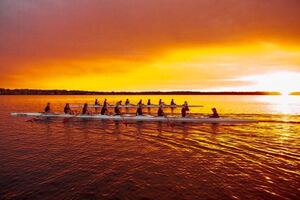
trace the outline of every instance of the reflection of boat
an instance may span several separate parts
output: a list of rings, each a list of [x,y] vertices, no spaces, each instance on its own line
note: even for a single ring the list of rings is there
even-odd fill
[[[181,105],[170,105],[162,104],[162,107],[165,108],[180,108],[183,106]],[[138,106],[139,105],[134,105],[130,104],[132,105],[119,105],[119,107],[124,108],[137,108]],[[161,105],[156,105],[152,104],[154,105],[142,105],[142,107],[147,108],[159,108],[160,106]],[[88,107],[93,108],[100,108],[104,106],[102,105],[95,105],[91,104],[93,105],[88,105]],[[81,108],[84,106],[80,105],[74,105],[69,107],[73,108]],[[189,105],[189,107],[204,107],[201,105]],[[111,107],[115,107],[115,105],[107,105],[107,106],[113,108]]]
[[[119,115],[78,115],[62,114],[48,113],[50,114],[38,113],[11,113],[12,116],[34,117],[60,118],[72,118],[93,119],[109,120],[120,121],[135,121],[156,122],[179,122],[200,123],[256,123],[259,121],[245,119],[223,118],[213,118],[203,117],[199,118],[185,117],[186,118],[180,117],[157,117],[149,115],[142,116],[138,116],[130,115],[126,114],[121,116]]]

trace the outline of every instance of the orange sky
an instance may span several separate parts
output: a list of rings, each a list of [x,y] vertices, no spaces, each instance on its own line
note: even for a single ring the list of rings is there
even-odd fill
[[[271,90],[286,91],[300,90],[300,0],[154,0],[145,1],[139,0],[64,0],[0,0],[0,87],[5,88],[75,89],[104,91],[137,90]]]

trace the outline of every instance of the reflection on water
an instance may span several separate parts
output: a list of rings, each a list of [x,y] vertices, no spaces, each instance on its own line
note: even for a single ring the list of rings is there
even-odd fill
[[[268,109],[273,112],[283,114],[298,114],[300,113],[300,109],[299,100],[300,100],[299,96],[285,95],[282,95],[278,96],[260,96],[256,99],[260,102],[261,102],[265,103]]]
[[[50,101],[56,111],[62,110],[65,102],[93,102],[95,96],[16,96],[12,97],[0,97],[0,102],[3,107],[0,112],[0,199],[200,199],[295,199],[299,196],[300,164],[299,148],[300,136],[299,97],[293,97],[287,101],[290,111],[285,113],[283,109],[275,109],[281,97],[251,96],[179,96],[173,97],[178,103],[186,99],[192,104],[203,104],[204,108],[192,108],[192,111],[201,115],[210,113],[210,107],[214,105],[218,107],[222,115],[241,118],[257,119],[263,121],[259,124],[211,125],[206,124],[170,123],[150,123],[118,122],[103,120],[91,120],[73,119],[65,121],[61,119],[51,119],[35,122],[28,122],[23,118],[15,118],[8,115],[13,111],[37,111],[44,107],[45,103]],[[120,96],[106,97],[112,102],[127,98]],[[140,97],[131,96],[131,102],[139,101]],[[167,102],[168,96],[159,98],[154,96],[152,100],[163,98]]]

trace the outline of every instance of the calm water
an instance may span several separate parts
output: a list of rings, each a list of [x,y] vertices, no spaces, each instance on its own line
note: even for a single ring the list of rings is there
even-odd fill
[[[210,113],[210,107],[217,107],[221,115],[240,118],[257,119],[262,122],[256,124],[225,125],[193,124],[132,123],[126,124],[109,121],[53,119],[27,123],[26,118],[11,117],[9,112],[24,111],[36,112],[42,110],[47,102],[51,102],[54,110],[58,112],[62,110],[65,102],[74,103],[94,102],[95,96],[0,96],[0,199],[297,199],[300,195],[300,96],[287,97],[283,96],[173,96],[177,104],[187,100],[192,104],[204,105],[204,108],[195,108],[191,110],[196,116]],[[161,98],[167,103],[171,100],[171,96],[150,96],[154,104]],[[126,96],[106,96],[112,103],[120,99],[126,100]],[[141,98],[146,102],[148,97],[130,96],[131,103],[135,103]],[[98,97],[102,102],[103,97]]]

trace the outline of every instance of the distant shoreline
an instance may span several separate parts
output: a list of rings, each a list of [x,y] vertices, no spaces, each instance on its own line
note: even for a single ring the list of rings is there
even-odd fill
[[[127,91],[113,92],[104,92],[92,91],[70,90],[49,90],[27,89],[2,89],[4,88],[0,89],[0,95],[282,95],[278,92],[267,92],[263,91],[249,92],[208,92],[188,91],[151,91],[131,92]],[[290,94],[293,95],[300,95],[300,92],[294,92]]]

